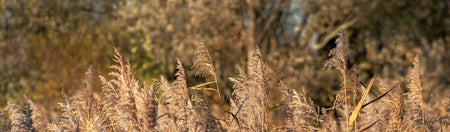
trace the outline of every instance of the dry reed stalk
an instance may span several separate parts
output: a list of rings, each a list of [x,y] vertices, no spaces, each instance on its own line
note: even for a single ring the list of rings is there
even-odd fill
[[[136,92],[139,87],[139,83],[132,74],[131,69],[129,62],[124,59],[117,49],[115,49],[115,54],[113,60],[119,65],[113,65],[110,67],[118,71],[116,72],[111,72],[107,74],[115,78],[111,82],[117,87],[118,91],[119,100],[116,106],[118,126],[125,131],[140,131],[138,124],[139,123],[137,115],[136,96]]]
[[[109,122],[106,111],[104,110],[104,106],[103,102],[99,96],[92,92],[93,78],[93,70],[91,65],[86,73],[86,77],[83,81],[86,85],[85,89],[79,91],[76,95],[71,98],[71,106],[75,108],[75,112],[77,117],[79,117],[78,122],[80,131],[104,131],[108,129]]]
[[[185,71],[179,59],[177,59],[177,63],[176,67],[177,71],[175,75],[176,76],[176,80],[172,83],[172,86],[171,91],[165,91],[174,94],[166,101],[170,102],[169,107],[169,108],[174,114],[176,119],[176,123],[179,129],[183,131],[187,131],[189,129],[188,124],[189,108],[190,106],[188,89],[186,79]]]
[[[115,124],[107,127],[111,127],[112,130],[116,130],[116,125],[118,124],[116,120],[113,117],[117,115],[117,111],[115,107],[116,106],[118,102],[117,101],[119,97],[118,92],[119,92],[117,87],[112,83],[112,80],[108,80],[104,77],[103,76],[99,76],[100,79],[102,83],[102,87],[101,88],[104,94],[102,102],[103,106],[103,109],[101,110],[105,111],[105,115],[104,115],[107,119],[108,120],[108,124]]]
[[[424,130],[426,128],[425,125],[425,117],[423,109],[423,103],[422,86],[422,82],[421,78],[423,71],[422,73],[422,68],[420,64],[420,61],[418,56],[416,56],[413,63],[413,68],[408,71],[408,76],[407,74],[408,80],[409,82],[407,86],[408,90],[409,90],[407,94],[408,96],[408,102],[410,109],[408,112],[408,120],[410,120],[410,127],[413,128],[418,127],[416,126],[423,125],[421,126]]]
[[[199,112],[200,114],[200,123],[198,123],[197,128],[201,127],[200,128],[202,129],[196,129],[196,131],[214,131],[216,132],[221,131],[225,131],[223,127],[212,114],[210,111],[209,105],[204,97],[199,94],[201,93],[196,93],[194,97],[195,105],[194,109],[195,108],[198,114]]]
[[[105,112],[103,109],[103,105],[100,97],[96,96],[92,93],[92,86],[93,76],[92,65],[86,73],[86,77],[83,81],[87,87],[85,89],[81,90],[74,96],[69,100],[67,96],[63,90],[62,92],[63,98],[65,103],[60,103],[60,106],[63,113],[59,121],[52,124],[49,130],[58,131],[62,131],[66,130],[73,131],[92,131],[96,130],[99,131],[106,130],[108,124],[107,119],[105,116]]]
[[[229,119],[227,121],[227,131],[231,131],[235,132],[237,131],[241,131],[241,125],[239,117],[236,116],[240,111],[242,107],[237,106],[234,100],[232,99],[230,99],[230,112],[227,112],[232,116],[229,116]]]
[[[46,130],[49,123],[44,111],[43,111],[40,109],[38,107],[33,101],[29,99],[25,96],[26,106],[28,106],[30,108],[31,112],[31,117],[33,125],[34,130],[38,131],[42,131]]]
[[[321,125],[323,126],[320,129],[320,131],[336,131],[340,130],[338,128],[337,121],[333,119],[333,115],[329,114],[328,111],[329,109],[322,108],[321,110],[321,114],[320,118],[322,119]]]
[[[195,113],[192,108],[192,104],[190,102],[189,95],[189,91],[187,85],[185,72],[183,67],[179,59],[177,59],[177,63],[176,67],[177,71],[175,75],[177,79],[173,82],[171,86],[167,86],[167,84],[163,84],[166,86],[161,86],[161,89],[163,92],[164,97],[166,97],[165,103],[167,103],[168,111],[169,109],[169,115],[173,115],[173,118],[176,124],[178,131],[184,131],[193,130],[189,128],[193,128],[195,127],[190,127],[196,122],[192,122],[189,120],[195,120],[195,116],[191,116],[189,115],[194,115]]]
[[[368,96],[368,94],[373,85],[375,80],[377,76],[373,77],[369,83],[369,86],[368,84],[367,88],[361,98],[358,104],[353,111],[350,117],[348,122],[347,123],[348,126],[352,124],[354,125],[354,128],[352,129],[356,130],[355,122],[359,114],[364,102]]]
[[[167,106],[163,105],[164,102],[160,102],[162,103],[158,103],[157,119],[156,120],[157,122],[155,127],[157,131],[179,131],[175,122],[175,120],[174,113],[171,113],[171,112]],[[171,88],[171,87],[168,81],[162,76],[161,75],[161,79],[159,81],[155,81],[154,83],[159,90],[165,91],[169,91]],[[161,96],[166,96],[169,94],[164,94]]]
[[[139,123],[141,126],[142,131],[153,131],[156,124],[157,119],[158,103],[159,103],[156,97],[156,91],[154,86],[153,85],[149,86],[145,84],[143,89],[138,89],[140,90],[135,93],[137,93],[136,100],[136,104],[138,112],[137,115]]]
[[[214,80],[219,98],[221,98],[220,90],[218,84],[217,75],[213,64],[212,63],[213,61],[211,56],[209,52],[204,43],[198,42],[195,45],[197,49],[196,50],[194,54],[195,54],[194,65],[191,67],[198,69],[195,75],[197,75],[199,74],[204,77],[207,76],[212,76]]]
[[[389,116],[388,125],[388,126],[391,130],[388,131],[400,131],[402,119],[403,112],[402,105],[402,93],[400,87],[400,85],[397,85],[395,89],[392,92],[390,100],[387,100],[388,103],[386,104],[391,104],[392,106],[389,111],[388,118]]]
[[[390,92],[394,89],[389,89],[388,86],[387,81],[386,83],[383,79],[379,79],[379,85],[377,86],[380,90],[382,92],[387,93],[384,95],[383,94],[375,98],[375,99],[379,97],[383,96],[378,102],[373,103],[373,108],[374,106],[377,114],[376,118],[371,121],[374,122],[375,122],[376,119],[378,119],[378,123],[375,124],[374,129],[380,131],[384,129],[386,129],[386,131],[389,127],[388,121],[392,119],[391,118],[389,115],[389,113],[391,109],[389,102],[391,99],[392,92]],[[395,88],[396,86],[392,87]]]
[[[180,131],[177,128],[177,127],[173,118],[173,115],[171,115],[167,107],[160,103],[158,105],[158,115],[157,122],[155,128],[156,131]]]
[[[391,112],[390,101],[391,101],[390,97],[390,93],[397,85],[389,89],[386,83],[382,79],[378,79],[379,81],[378,85],[375,87],[377,87],[384,93],[378,96],[372,96],[369,94],[361,108],[363,112],[359,117],[363,117],[360,124],[363,124],[363,127],[359,129],[362,131],[369,131],[367,130],[375,131],[390,130],[388,129],[389,125],[388,122],[390,119],[389,112]],[[361,91],[365,91],[366,86],[362,86],[364,87],[361,87]]]
[[[345,123],[347,132],[349,131],[349,117],[348,112],[347,93],[347,85],[346,87],[347,79],[347,41],[346,41],[344,32],[342,30],[338,32],[338,38],[336,41],[337,46],[333,49],[330,51],[329,56],[333,57],[327,61],[325,65],[325,67],[329,68],[333,67],[337,69],[341,72],[343,79],[342,87],[341,89],[344,93],[344,106]]]
[[[298,94],[294,89],[289,89],[281,80],[279,86],[280,91],[285,98],[286,105],[284,107],[283,106],[285,115],[288,119],[287,128],[290,131],[312,131],[314,130],[312,124],[318,117],[315,117],[316,111],[314,105],[310,99],[306,97],[303,87],[303,93]]]
[[[267,97],[268,87],[266,84],[267,80],[266,69],[265,65],[262,60],[262,56],[259,50],[260,49],[256,49],[252,58],[250,58],[249,63],[247,69],[250,72],[248,76],[241,71],[241,72],[238,78],[229,78],[234,83],[233,88],[234,89],[233,94],[235,96],[237,105],[241,110],[237,113],[235,113],[241,123],[240,129],[257,131],[261,131],[266,130],[267,126],[266,115]]]
[[[253,120],[251,116],[254,114],[253,111],[254,110],[253,107],[254,103],[250,103],[249,101],[252,95],[251,94],[251,88],[247,82],[249,82],[249,79],[246,74],[241,71],[240,72],[239,77],[235,78],[230,78],[229,77],[230,81],[234,83],[233,88],[233,94],[235,97],[236,102],[232,99],[230,99],[232,103],[231,104],[231,111],[237,118],[236,122],[234,118],[230,118],[231,126],[232,124],[230,131],[239,131],[242,129],[247,130],[251,130],[251,125],[255,124],[254,123],[254,118]],[[253,106],[248,106],[251,105]]]
[[[60,108],[63,113],[59,116],[59,120],[56,122],[52,123],[49,129],[53,131],[65,131],[63,130],[70,131],[80,131],[80,124],[79,126],[80,118],[78,113],[77,115],[77,111],[76,109],[69,100],[63,88],[61,92],[61,93],[63,97],[63,101],[62,103],[58,103]]]
[[[250,100],[251,101],[247,103],[255,103],[257,104],[255,108],[257,109],[258,114],[254,113],[256,118],[255,117],[256,124],[255,124],[258,131],[267,130],[269,126],[266,126],[267,122],[267,114],[268,114],[265,108],[268,106],[267,103],[268,94],[269,88],[267,83],[268,79],[267,71],[266,66],[263,61],[262,59],[262,55],[258,47],[256,47],[253,57],[249,59],[249,63],[247,67],[249,72],[250,82],[248,83],[252,86],[252,90],[250,94],[254,94],[254,98]]]
[[[158,106],[158,102],[156,98],[156,94],[154,88],[151,86],[144,85],[146,86],[144,88],[140,88],[138,79],[136,80],[131,70],[131,67],[128,61],[124,59],[117,49],[115,49],[114,61],[119,64],[110,66],[110,67],[118,71],[114,72],[110,72],[109,75],[115,79],[110,80],[106,80],[103,76],[99,76],[103,84],[102,90],[105,94],[103,105],[104,114],[107,118],[104,119],[110,120],[109,124],[114,124],[111,129],[114,131],[118,130],[127,131],[151,131],[154,129],[156,122]],[[117,128],[114,126],[118,126]]]
[[[199,114],[199,113],[196,112],[194,107],[190,100],[188,100],[187,115],[187,120],[185,126],[189,132],[197,132],[197,130],[204,128],[205,128],[204,126],[200,126],[201,124],[201,118]]]
[[[0,131],[5,132],[3,131],[7,131],[11,129],[10,122],[9,122],[7,114],[1,109],[0,110]]]
[[[24,106],[18,106],[14,104],[9,103],[7,108],[6,109],[8,110],[10,114],[10,118],[11,122],[7,122],[6,115],[1,110],[0,113],[0,117],[4,118],[4,119],[1,125],[7,127],[9,127],[9,129],[0,128],[3,130],[20,131],[41,131],[45,130],[49,123],[43,111],[40,110],[36,104],[25,96],[25,102]]]
[[[355,65],[351,67],[349,79],[351,85],[350,85],[348,89],[350,91],[347,93],[351,93],[353,96],[352,100],[353,100],[352,104],[355,105],[358,103],[356,101],[357,97],[357,92],[358,94],[357,90],[360,85],[359,84],[359,77],[360,71],[358,65]]]
[[[10,103],[8,103],[8,105],[6,109],[10,115],[9,114],[10,122],[10,126],[11,126],[10,130],[16,132],[20,132],[35,131],[34,127],[33,126],[33,122],[31,117],[32,115],[32,111],[29,105],[24,106],[20,106]]]

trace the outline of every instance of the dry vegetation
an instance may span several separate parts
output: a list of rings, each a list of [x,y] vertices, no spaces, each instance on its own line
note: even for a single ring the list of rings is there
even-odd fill
[[[450,43],[450,2],[443,0],[375,1],[367,0],[141,0],[0,0],[0,131],[310,131],[448,131],[450,106]]]
[[[69,98],[62,90],[63,100],[60,104],[61,113],[56,121],[49,122],[41,107],[26,97],[24,105],[9,104],[0,114],[0,130],[5,131],[145,131],[449,131],[449,102],[448,98],[430,104],[423,101],[423,86],[421,61],[419,56],[415,57],[413,65],[406,76],[399,82],[388,83],[374,76],[367,85],[358,78],[358,68],[347,69],[347,49],[348,43],[343,32],[339,32],[338,46],[330,51],[331,58],[324,66],[333,67],[340,71],[342,78],[340,90],[335,95],[336,100],[333,106],[329,108],[320,107],[314,103],[306,93],[304,88],[300,92],[287,86],[282,80],[277,81],[269,76],[269,69],[263,60],[258,46],[249,60],[246,68],[237,75],[229,79],[233,84],[233,96],[228,99],[222,99],[223,103],[230,102],[230,108],[222,111],[223,115],[215,115],[207,101],[202,95],[202,91],[216,91],[219,95],[221,88],[208,88],[208,84],[219,83],[216,78],[215,70],[209,51],[203,43],[197,43],[196,55],[193,67],[203,77],[211,76],[212,81],[189,87],[183,64],[178,60],[176,64],[176,79],[171,83],[163,77],[148,84],[139,82],[132,73],[130,63],[121,55],[119,50],[115,49],[114,60],[116,64],[110,67],[115,71],[108,73],[109,77],[99,76],[102,84],[102,92],[98,93],[92,91],[93,75],[92,67],[88,69],[84,81],[85,87],[78,90],[77,94]],[[268,101],[270,92],[282,95],[281,101],[276,103]],[[282,118],[275,119],[273,113],[278,109]],[[378,89],[382,94],[368,94],[373,89]],[[407,91],[402,91],[403,87],[407,87]],[[284,125],[275,124],[282,121]]]

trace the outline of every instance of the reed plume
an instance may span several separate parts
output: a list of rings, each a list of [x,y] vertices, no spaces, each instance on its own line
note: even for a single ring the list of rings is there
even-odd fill
[[[373,105],[377,108],[373,110],[378,110],[374,113],[376,113],[375,119],[373,119],[371,123],[376,122],[377,122],[373,128],[376,130],[380,131],[389,127],[390,127],[389,123],[388,122],[394,117],[389,116],[389,113],[393,111],[391,109],[393,105],[394,104],[390,104],[390,102],[392,99],[392,93],[394,92],[389,92],[388,83],[382,79],[379,79],[378,87],[383,93],[388,92],[384,98],[380,98],[380,101],[376,102]],[[395,85],[394,88],[396,87]]]
[[[193,114],[193,110],[189,108],[193,106],[192,105],[189,99],[189,93],[187,85],[185,72],[183,67],[178,58],[176,68],[177,71],[175,75],[177,79],[173,82],[171,86],[163,86],[161,87],[166,98],[165,103],[167,103],[168,110],[170,115],[173,115],[174,120],[176,124],[178,131],[188,131],[189,129],[194,127],[190,127],[188,126],[193,126],[189,120],[192,120],[189,116]],[[168,84],[163,84],[166,85]]]
[[[28,106],[30,108],[31,112],[32,125],[34,129],[34,130],[38,131],[42,131],[46,130],[49,123],[49,122],[45,114],[45,111],[43,111],[31,100],[25,96],[25,106]]]
[[[150,86],[145,84],[145,87],[142,89],[138,89],[139,91],[134,92],[137,93],[136,100],[136,104],[138,112],[137,115],[140,126],[141,124],[142,131],[153,131],[155,127],[157,119],[158,104],[159,102],[156,97],[156,91],[154,86],[150,84]]]
[[[220,91],[218,84],[217,75],[214,67],[212,58],[209,52],[204,43],[200,42],[198,42],[194,45],[196,46],[196,50],[194,54],[195,55],[194,62],[194,66],[193,64],[192,68],[198,69],[195,74],[195,75],[199,75],[199,74],[204,77],[207,76],[211,76],[214,80],[216,86],[216,90],[218,94],[219,98],[221,98]]]
[[[279,86],[280,91],[285,99],[285,105],[283,106],[284,114],[288,121],[286,127],[288,131],[313,131],[313,122],[319,117],[315,117],[316,112],[315,107],[311,100],[305,96],[304,87],[303,89],[303,93],[297,94],[296,90],[288,88],[284,82],[280,81]]]
[[[6,108],[7,112],[8,110],[10,121],[10,130],[16,132],[20,132],[35,131],[35,128],[33,127],[32,112],[32,111],[29,104],[27,104],[24,106],[20,106],[10,103],[8,103],[8,105]]]
[[[253,56],[249,59],[249,63],[247,69],[250,75],[247,75],[241,71],[239,77],[235,78],[229,78],[234,83],[233,88],[233,94],[236,99],[236,105],[241,110],[237,113],[235,113],[241,125],[239,129],[258,131],[266,130],[266,103],[268,88],[266,84],[267,78],[266,69],[265,65],[262,60],[262,56],[259,50],[260,49],[256,49]]]
[[[400,87],[400,85],[397,85],[395,89],[393,90],[391,94],[390,99],[387,100],[387,104],[391,104],[389,105],[393,107],[390,107],[388,115],[387,128],[388,131],[400,131],[402,127],[403,108],[403,100],[402,93]]]
[[[349,118],[348,105],[347,98],[348,100],[347,91],[347,63],[347,40],[345,39],[345,35],[343,31],[342,30],[338,32],[338,38],[336,41],[336,48],[332,49],[329,54],[332,58],[331,58],[325,63],[325,67],[330,68],[334,67],[335,68],[340,71],[341,75],[342,75],[343,81],[340,92],[338,93],[344,93],[344,97],[339,97],[340,94],[337,94],[335,102],[340,100],[343,100],[344,104],[343,103],[346,128],[347,132],[349,129],[348,122]],[[335,107],[337,105],[339,105],[335,103]]]
[[[136,92],[139,87],[139,82],[135,78],[132,72],[131,73],[131,68],[129,62],[124,59],[117,49],[115,49],[115,54],[113,60],[119,65],[113,65],[110,67],[118,71],[116,72],[111,72],[108,74],[114,78],[111,82],[117,87],[118,91],[119,99],[116,108],[118,119],[119,126],[125,131],[139,131],[140,129],[138,125],[137,109],[136,104]]]
[[[211,114],[209,106],[206,100],[199,92],[195,92],[193,99],[193,100],[195,103],[194,109],[198,115],[197,115],[199,119],[196,123],[195,131],[216,131],[214,132],[220,131],[224,131],[224,129],[222,126],[212,114]]]
[[[103,109],[105,113],[105,119],[109,120],[109,124],[116,124],[118,129],[118,130],[129,131],[150,131],[154,130],[156,122],[158,106],[158,102],[156,98],[156,93],[154,87],[145,85],[145,88],[140,88],[139,82],[134,76],[131,70],[131,67],[128,61],[121,55],[117,49],[115,49],[114,61],[118,64],[110,66],[117,71],[108,73],[113,79],[108,81],[104,76],[99,76],[103,84],[102,90],[105,94],[103,104]]]
[[[20,106],[9,102],[6,108],[5,109],[9,114],[5,113],[4,111],[0,109],[0,131],[42,131],[46,130],[49,123],[48,120],[45,115],[44,111],[43,111],[31,100],[27,98],[29,97],[24,96],[25,101],[23,105],[24,106]]]
[[[250,81],[248,82],[250,85],[251,90],[250,94],[254,95],[250,99],[248,103],[255,103],[256,105],[257,106],[253,108],[259,113],[254,113],[255,126],[256,130],[260,131],[263,130],[268,130],[267,121],[267,112],[265,108],[268,106],[267,101],[269,89],[268,80],[267,68],[264,62],[263,61],[263,57],[258,47],[255,50],[254,55],[249,60],[247,68],[248,69]]]
[[[229,99],[230,101],[230,111],[228,112],[231,116],[230,115],[227,121],[227,131],[240,131],[242,127],[241,126],[240,120],[243,120],[238,117],[235,115],[239,114],[242,107],[241,106],[237,106],[234,100],[233,99]]]
[[[413,127],[420,125],[424,125],[421,127],[425,127],[425,117],[423,109],[423,105],[422,84],[422,79],[421,81],[422,73],[422,68],[420,64],[420,61],[418,56],[416,56],[413,63],[413,68],[409,69],[407,77],[409,82],[407,86],[408,90],[409,90],[407,94],[408,96],[408,104],[410,108],[409,107],[408,115],[408,119],[410,122],[410,126]]]
[[[79,122],[78,122],[80,131],[103,131],[107,130],[109,125],[110,121],[107,114],[102,100],[97,94],[92,91],[93,81],[93,69],[91,65],[86,73],[86,77],[83,81],[85,85],[85,89],[79,90],[71,99],[72,107],[74,107],[76,112],[75,112],[79,118]]]
[[[157,101],[159,102],[158,105],[157,110],[158,108],[157,115],[157,122],[155,127],[157,131],[179,131],[175,122],[175,115],[169,110],[168,106],[167,106],[162,103],[169,103],[165,100],[160,101],[162,102]],[[163,98],[163,96],[167,96],[170,92],[171,87],[168,81],[162,76],[161,75],[160,80],[156,80],[154,83],[156,88],[162,91],[163,94],[165,90],[166,91],[169,93],[161,95],[161,98]]]
[[[62,113],[58,118],[59,118],[57,122],[53,122],[50,127],[49,129],[53,131],[80,131],[80,126],[79,121],[80,123],[80,117],[78,113],[77,115],[77,111],[76,109],[69,100],[64,90],[64,88],[61,92],[61,93],[63,97],[63,101],[64,102],[58,103]]]
[[[1,109],[0,110],[0,131],[7,131],[11,129],[10,122],[9,122],[7,114]]]

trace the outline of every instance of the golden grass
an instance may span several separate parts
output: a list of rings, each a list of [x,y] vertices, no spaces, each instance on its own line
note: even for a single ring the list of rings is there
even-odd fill
[[[379,88],[382,94],[376,93],[376,76],[372,78],[367,86],[359,80],[357,67],[352,68],[349,73],[347,61],[347,42],[344,34],[341,30],[337,42],[340,46],[330,51],[331,59],[326,63],[326,67],[334,67],[340,71],[342,76],[342,83],[341,88],[336,94],[335,104],[330,108],[322,108],[314,103],[308,96],[303,86],[302,92],[288,87],[281,79],[276,86],[271,84],[268,69],[257,46],[255,49],[244,72],[242,69],[238,76],[229,79],[233,84],[232,96],[228,98],[230,109],[222,108],[222,113],[228,114],[220,116],[212,114],[211,104],[202,95],[202,90],[215,90],[220,98],[225,98],[220,92],[215,69],[206,46],[202,43],[197,43],[197,50],[193,68],[204,77],[209,76],[215,80],[189,87],[188,77],[181,61],[176,60],[176,79],[171,83],[162,76],[150,83],[150,85],[140,83],[134,76],[128,61],[115,49],[114,60],[117,64],[110,67],[115,70],[108,74],[110,78],[98,76],[103,84],[101,96],[92,90],[93,73],[90,67],[87,73],[85,81],[86,87],[70,98],[62,90],[63,100],[60,104],[62,112],[59,119],[49,123],[38,105],[34,104],[30,99],[25,98],[26,102],[23,106],[10,103],[6,109],[8,114],[0,110],[0,130],[5,131],[147,131],[369,131],[444,131],[448,130],[448,109],[444,109],[447,113],[441,113],[428,107],[423,100],[421,73],[419,57],[415,58],[414,65],[408,74],[406,85],[408,89],[407,96],[401,91],[402,83],[397,83],[390,88]],[[269,93],[274,91],[283,97],[276,105],[268,101]],[[270,116],[278,111],[282,113],[282,120],[274,120]],[[362,93],[357,92],[358,83],[361,84]],[[274,122],[286,122],[285,125],[274,125]],[[366,119],[376,119],[381,117],[385,119],[362,121]],[[207,87],[213,84],[217,87],[215,89]]]

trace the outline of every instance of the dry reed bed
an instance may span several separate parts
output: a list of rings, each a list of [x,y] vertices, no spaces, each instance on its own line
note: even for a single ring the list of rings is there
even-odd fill
[[[423,101],[421,76],[422,72],[419,57],[416,57],[412,67],[402,83],[398,82],[394,85],[390,85],[381,79],[372,78],[367,85],[359,80],[359,73],[358,68],[355,64],[349,71],[347,61],[347,44],[344,33],[340,32],[337,41],[338,47],[330,51],[331,59],[324,65],[329,68],[335,68],[341,73],[342,81],[340,90],[336,93],[334,106],[330,108],[320,108],[306,95],[305,88],[300,92],[288,87],[281,79],[277,85],[270,85],[268,70],[263,60],[262,55],[257,47],[249,60],[246,70],[241,70],[238,76],[229,78],[234,85],[233,97],[229,100],[231,108],[224,111],[226,118],[220,119],[212,114],[207,101],[202,95],[201,90],[211,90],[216,91],[219,98],[223,97],[220,92],[213,61],[206,46],[202,43],[196,43],[197,50],[193,68],[197,70],[197,74],[207,78],[213,81],[188,88],[184,66],[177,60],[176,71],[176,79],[171,83],[162,76],[154,81],[149,85],[140,83],[134,76],[131,70],[129,62],[116,49],[114,59],[117,64],[110,67],[116,71],[108,74],[111,79],[99,75],[102,85],[102,96],[92,91],[93,72],[91,67],[86,73],[85,88],[70,98],[62,91],[63,99],[60,106],[62,112],[58,120],[50,123],[37,105],[25,97],[25,103],[21,106],[10,103],[4,110],[0,110],[0,131],[142,131],[448,131],[449,113],[449,98],[437,102],[439,109],[431,108]],[[269,89],[270,86],[275,86],[282,98],[278,105],[282,110],[284,126],[274,126],[269,113],[273,110],[268,102]],[[369,94],[369,90],[377,88],[384,93],[379,95]],[[407,92],[402,92],[402,84],[406,84]],[[208,85],[214,83],[215,88],[204,88]]]

